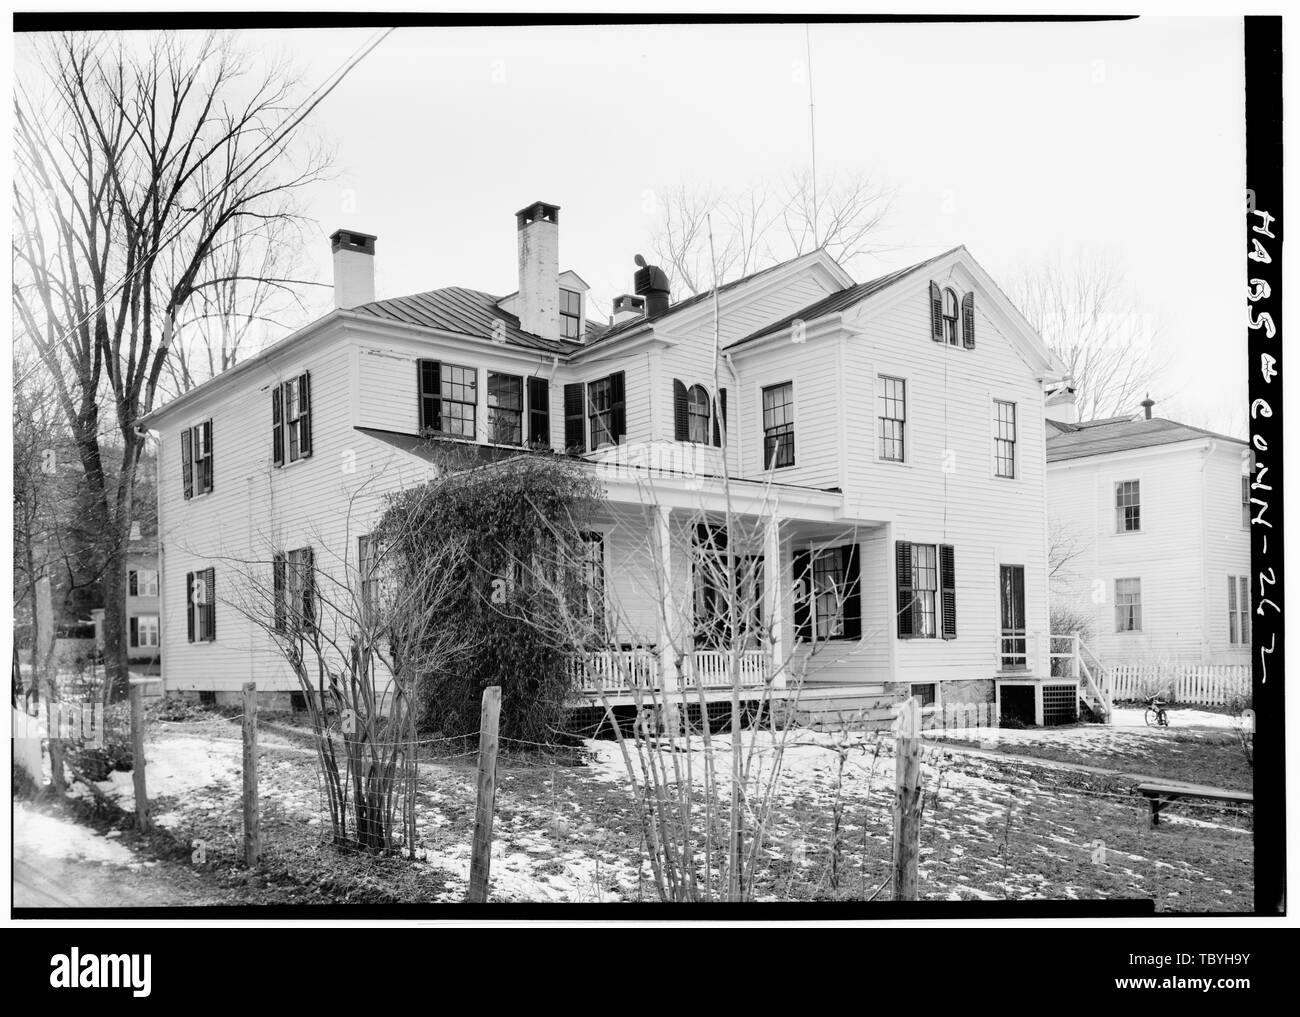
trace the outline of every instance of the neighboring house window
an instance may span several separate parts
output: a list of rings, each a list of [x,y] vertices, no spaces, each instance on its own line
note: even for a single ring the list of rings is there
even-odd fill
[[[779,468],[795,465],[793,406],[793,387],[791,381],[762,389],[762,403],[765,468]]]
[[[951,639],[956,637],[955,586],[955,553],[952,545],[917,544],[896,541],[897,633],[900,638],[938,638]]]
[[[1115,580],[1115,597],[1116,631],[1142,631],[1142,611],[1140,578],[1125,578]]]
[[[189,572],[186,577],[187,628],[188,642],[214,641],[216,632],[215,601],[215,571],[213,567],[204,570]]]
[[[710,401],[707,391],[701,384],[690,387],[687,397],[688,417],[688,441],[698,443],[707,443],[709,439]]]
[[[274,627],[277,632],[288,633],[297,633],[313,630],[315,619],[315,586],[314,553],[311,546],[275,555],[273,562],[274,604]]]
[[[1117,532],[1133,532],[1140,531],[1140,481],[1135,480],[1116,483],[1116,520]]]
[[[906,386],[905,380],[881,375],[877,380],[880,441],[879,455],[882,460],[903,462],[905,457],[904,433],[906,417]]]
[[[129,630],[130,647],[135,648],[157,648],[159,644],[159,619],[157,615],[132,616],[129,620]]]
[[[523,444],[523,379],[517,376],[488,373],[488,424],[490,439],[493,443],[516,445]]]
[[[296,378],[276,385],[272,390],[273,410],[273,459],[277,467],[312,455],[310,372],[305,372]]]
[[[1229,643],[1248,645],[1251,641],[1250,626],[1250,593],[1248,577],[1228,576]]]
[[[209,492],[213,489],[213,426],[211,420],[184,430],[181,435],[181,444],[184,498],[188,499]]]
[[[158,597],[158,574],[156,570],[148,569],[131,569],[128,573],[128,592],[130,596],[151,597]]]
[[[1014,403],[995,399],[996,415],[995,450],[996,472],[997,477],[1015,478],[1016,416],[1016,407]]]
[[[958,345],[958,324],[959,310],[958,299],[953,289],[945,289],[943,293],[943,340],[951,345]]]
[[[1241,500],[1242,526],[1249,529],[1251,516],[1250,505],[1250,477],[1244,474],[1241,478]]]
[[[830,639],[860,639],[862,634],[859,556],[857,544],[850,544],[815,551],[797,552],[794,557],[795,594],[794,619],[799,638],[806,642]]]
[[[581,293],[564,289],[560,289],[560,303],[561,335],[567,339],[578,339],[581,334]]]

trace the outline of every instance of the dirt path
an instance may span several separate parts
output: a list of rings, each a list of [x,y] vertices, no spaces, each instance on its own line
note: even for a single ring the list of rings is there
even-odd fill
[[[74,907],[153,907],[211,903],[211,896],[196,886],[183,886],[164,862],[138,872],[126,866],[97,864],[34,855],[15,857],[13,875],[13,907],[49,908]]]

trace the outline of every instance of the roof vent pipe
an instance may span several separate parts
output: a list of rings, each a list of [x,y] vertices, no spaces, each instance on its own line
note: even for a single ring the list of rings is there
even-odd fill
[[[1149,395],[1139,404],[1143,407],[1145,415],[1145,419],[1149,420],[1152,419],[1152,410],[1155,404],[1154,400],[1150,399]]]
[[[638,269],[634,276],[634,294],[646,297],[645,313],[647,318],[655,318],[667,312],[670,304],[670,287],[666,274],[657,266],[648,265],[644,257],[639,254],[634,259]]]

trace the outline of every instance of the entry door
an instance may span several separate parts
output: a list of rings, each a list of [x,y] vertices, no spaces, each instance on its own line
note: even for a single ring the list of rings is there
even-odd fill
[[[1024,565],[1001,565],[1000,570],[1001,634],[1001,661],[1003,669],[1027,669],[1027,644],[1025,618]]]

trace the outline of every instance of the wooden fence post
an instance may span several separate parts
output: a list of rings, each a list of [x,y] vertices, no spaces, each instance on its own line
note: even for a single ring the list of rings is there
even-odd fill
[[[894,811],[893,868],[893,899],[897,901],[918,900],[918,870],[920,827],[920,749],[918,700],[912,696],[900,705],[897,721],[895,750],[896,792]]]
[[[136,808],[137,828],[146,833],[150,828],[150,823],[146,785],[146,763],[144,749],[144,717],[143,694],[144,681],[130,680],[129,689],[130,717],[132,744],[132,766],[133,788]]]
[[[243,802],[245,863],[251,868],[257,866],[260,856],[260,816],[258,794],[257,696],[255,683],[248,682],[243,685],[243,716],[242,725],[243,747]]]
[[[496,763],[498,747],[498,728],[501,693],[500,685],[485,688],[482,699],[477,781],[477,801],[472,848],[468,903],[485,903],[488,896],[490,876],[490,863],[496,784]]]

